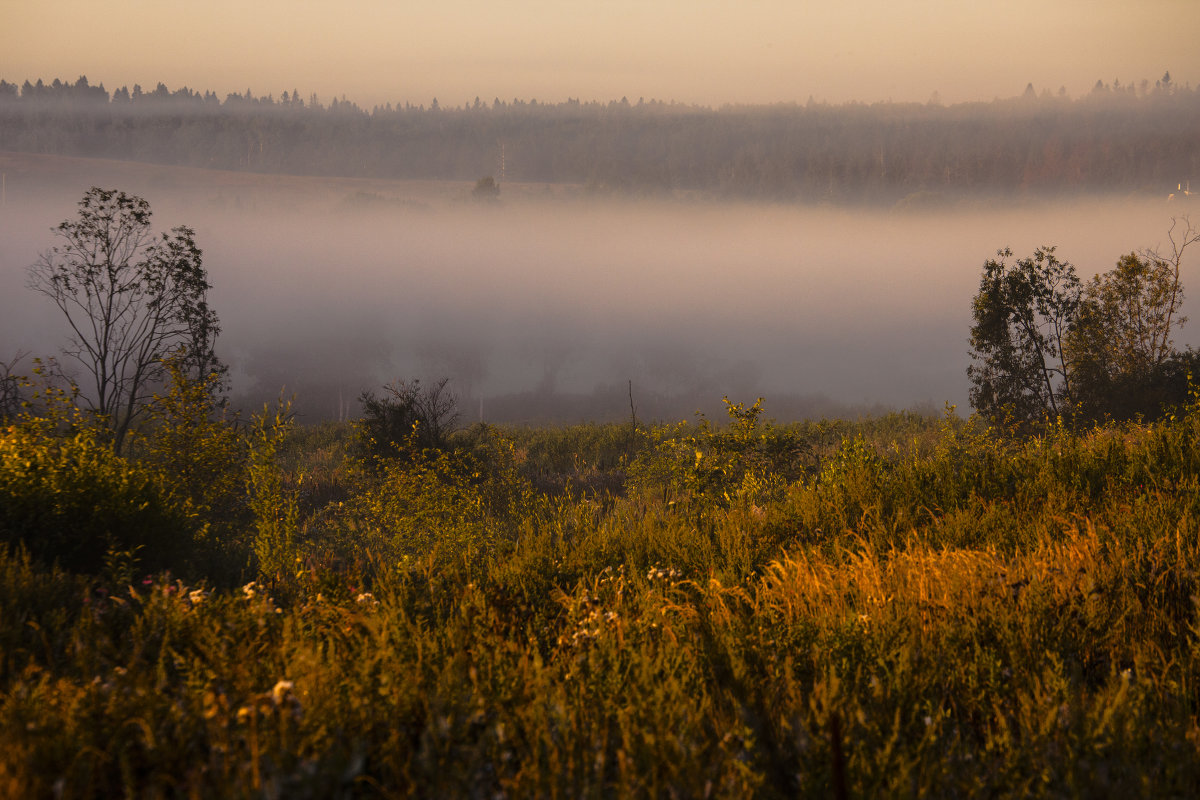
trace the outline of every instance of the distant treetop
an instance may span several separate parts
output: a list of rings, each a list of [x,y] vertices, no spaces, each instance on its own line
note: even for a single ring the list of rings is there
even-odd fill
[[[428,104],[386,103],[366,111],[344,96],[325,101],[294,88],[258,97],[250,89],[225,95],[157,83],[153,90],[122,86],[111,93],[86,79],[15,84],[0,78],[0,142],[9,150],[271,173],[356,177],[474,181],[481,175],[494,175],[499,182],[577,183],[597,192],[656,196],[686,193],[783,201],[892,204],[941,203],[982,193],[1038,194],[1134,192],[1165,197],[1178,182],[1192,179],[1200,159],[1200,93],[1164,74],[1157,82],[1097,82],[1094,90],[1076,99],[1027,84],[1022,94],[989,102],[943,105],[935,93],[927,103],[790,103],[707,107],[640,98],[600,102],[569,98],[564,102],[463,98],[460,105],[433,98]]]

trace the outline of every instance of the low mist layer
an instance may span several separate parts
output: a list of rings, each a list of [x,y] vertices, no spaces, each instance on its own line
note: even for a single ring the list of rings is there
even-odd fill
[[[970,305],[984,260],[1006,245],[1020,255],[1050,243],[1086,277],[1109,269],[1121,253],[1165,243],[1170,216],[1187,208],[1145,199],[917,213],[766,205],[606,203],[573,194],[569,187],[502,186],[500,203],[471,203],[469,185],[280,178],[120,165],[114,162],[72,160],[57,173],[22,156],[0,162],[7,178],[0,214],[0,361],[22,351],[49,356],[66,335],[55,308],[25,286],[25,268],[54,241],[50,228],[71,215],[82,192],[93,183],[126,189],[150,200],[156,230],[184,223],[195,228],[213,287],[210,298],[224,326],[218,350],[232,367],[234,396],[248,406],[295,391],[298,409],[310,420],[356,414],[359,392],[398,378],[451,377],[467,420],[516,421],[611,419],[629,415],[629,382],[640,416],[685,418],[698,408],[718,409],[720,398],[766,397],[768,413],[781,417],[854,408],[966,405]],[[1193,341],[1185,327],[1179,345]]]

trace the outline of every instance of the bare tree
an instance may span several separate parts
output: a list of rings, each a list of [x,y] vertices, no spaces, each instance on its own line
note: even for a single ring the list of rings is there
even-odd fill
[[[150,230],[151,210],[146,200],[120,191],[93,188],[84,193],[77,218],[64,221],[53,230],[60,241],[29,269],[29,286],[50,298],[65,315],[73,335],[63,354],[83,367],[86,374],[80,397],[112,428],[114,450],[121,452],[129,431],[144,410],[164,376],[163,359],[178,358],[189,378],[200,379],[225,371],[212,350],[219,330],[216,314],[208,306],[206,297],[209,285],[192,229],[182,226],[156,236]]]
[[[1169,299],[1165,304],[1166,311],[1159,334],[1152,344],[1155,348],[1154,355],[1158,362],[1165,360],[1170,353],[1172,343],[1170,337],[1172,325],[1181,325],[1187,321],[1184,317],[1174,318],[1175,314],[1182,302],[1182,292],[1180,274],[1183,255],[1186,248],[1200,240],[1200,234],[1187,215],[1180,218],[1173,217],[1168,232],[1168,238],[1171,244],[1171,252],[1170,256],[1162,255],[1156,250],[1148,250],[1143,253],[1144,260],[1169,273],[1170,279],[1170,290]]]

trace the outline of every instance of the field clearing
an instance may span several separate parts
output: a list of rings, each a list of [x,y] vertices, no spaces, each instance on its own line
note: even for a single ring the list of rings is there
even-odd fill
[[[128,161],[0,151],[0,174],[5,175],[7,204],[21,204],[33,199],[54,201],[60,199],[70,206],[89,186],[116,187],[141,196],[185,196],[185,205],[220,208],[234,203],[249,209],[258,207],[299,211],[330,210],[358,201],[383,205],[436,208],[470,201],[474,181],[404,180],[285,175],[196,168]],[[504,182],[501,189],[504,201],[555,200],[579,195],[583,188],[579,185]]]
[[[8,428],[0,448],[1,529],[9,539],[0,556],[0,792],[49,795],[368,797],[931,796],[1186,796],[1200,779],[1200,416],[1194,408],[1155,425],[1128,424],[1017,439],[957,418],[894,414],[867,420],[771,425],[755,407],[732,404],[726,425],[599,425],[549,429],[476,427],[453,436],[445,450],[366,458],[353,430],[333,423],[254,439],[243,462],[238,442],[202,425],[190,460],[162,459],[161,441],[135,460],[90,457],[87,437],[55,442],[37,425]],[[128,535],[92,567],[66,572],[21,552],[38,546],[37,528]],[[120,521],[99,527],[90,498],[98,483]],[[122,492],[139,492],[166,516],[147,520]]]

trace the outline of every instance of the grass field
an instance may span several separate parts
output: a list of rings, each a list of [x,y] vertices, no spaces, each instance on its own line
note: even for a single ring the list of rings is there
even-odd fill
[[[5,429],[0,454],[0,528],[8,542],[0,555],[0,795],[35,797],[559,797],[1188,796],[1200,782],[1200,417],[1194,410],[1154,425],[1125,425],[1016,438],[960,420],[904,414],[780,426],[764,422],[760,407],[732,404],[723,424],[577,426],[554,429],[473,429],[456,434],[447,450],[366,459],[351,426],[277,427],[270,418],[232,432],[216,422],[149,441],[135,458],[99,457],[100,443],[26,422]],[[68,571],[52,565],[37,536],[98,537],[101,555]]]

